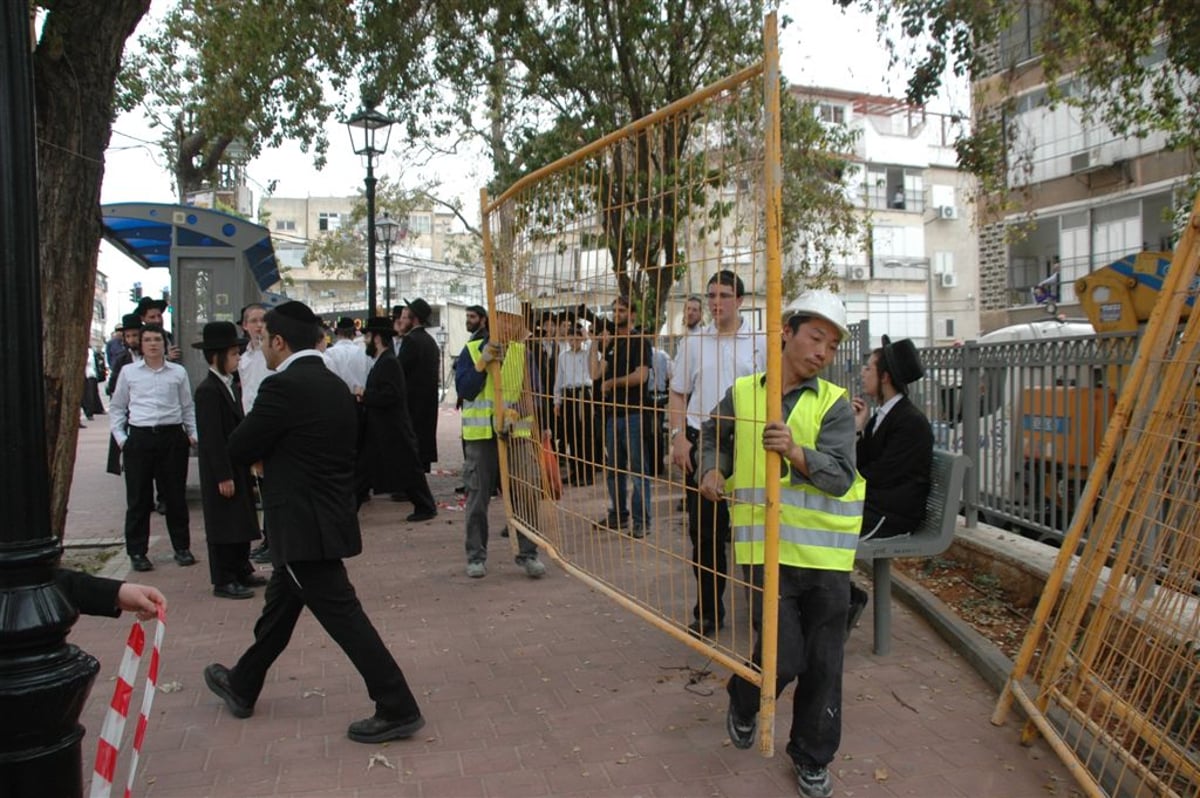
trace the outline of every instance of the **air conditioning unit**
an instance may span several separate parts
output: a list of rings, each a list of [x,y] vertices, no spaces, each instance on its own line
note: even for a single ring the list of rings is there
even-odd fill
[[[944,272],[939,275],[940,281],[940,286],[943,288],[952,288],[957,287],[958,283],[957,276],[954,272]]]
[[[870,279],[870,273],[868,267],[864,266],[852,266],[847,269],[847,278],[849,281],[862,282]]]
[[[949,205],[947,206],[938,206],[936,210],[938,218],[944,220],[954,220],[958,218],[958,211],[956,206]]]
[[[1101,149],[1097,146],[1090,149],[1070,156],[1070,173],[1075,174],[1089,172],[1104,168],[1108,165],[1102,161]]]

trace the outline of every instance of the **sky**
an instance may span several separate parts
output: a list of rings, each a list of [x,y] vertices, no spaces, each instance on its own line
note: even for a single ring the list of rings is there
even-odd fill
[[[781,69],[790,83],[900,97],[904,94],[903,74],[888,67],[888,57],[877,38],[874,20],[856,11],[844,12],[827,0],[786,0],[780,3],[780,17],[791,16],[791,23],[780,31]],[[345,126],[335,120],[328,130],[330,145],[327,167],[318,172],[312,165],[312,158],[293,143],[263,154],[247,165],[248,182],[258,202],[269,183],[276,180],[275,197],[350,196],[362,188],[365,171],[359,158],[353,154]],[[165,158],[154,143],[157,136],[136,111],[117,117],[106,156],[106,166],[101,198],[103,203],[140,201],[174,203],[176,196]],[[376,176],[388,175],[394,178],[403,171],[407,185],[435,177],[462,199],[465,208],[477,208],[479,189],[486,177],[469,158],[446,159],[419,170],[407,168],[393,138],[391,151],[376,168]],[[129,291],[135,281],[141,281],[147,292],[157,293],[166,282],[165,276],[153,276],[106,243],[101,243],[100,270],[109,277],[108,319],[115,320],[130,310]],[[932,110],[966,112],[969,107],[969,93],[965,83],[954,84],[930,106]]]

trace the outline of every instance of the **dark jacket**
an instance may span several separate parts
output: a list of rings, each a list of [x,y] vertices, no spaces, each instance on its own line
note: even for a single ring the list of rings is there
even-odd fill
[[[872,429],[870,423],[857,444],[857,468],[866,481],[866,516],[887,516],[884,528],[894,534],[913,532],[923,519],[926,501],[930,488],[929,474],[932,462],[933,435],[929,422],[920,409],[904,395],[887,414],[878,428]]]
[[[368,374],[362,397],[364,412],[364,423],[359,472],[375,492],[393,492],[403,490],[407,484],[405,469],[425,470],[419,455],[419,446],[409,408],[405,377],[399,361],[389,348],[384,348]],[[404,348],[411,344],[406,340]]]
[[[125,347],[112,363],[108,382],[105,391],[110,398],[114,392],[116,384],[121,370],[127,365],[133,361],[133,353]],[[106,465],[106,472],[118,476],[122,473],[121,450],[117,445],[114,437],[110,434]]]
[[[271,530],[271,556],[276,567],[295,561],[335,560],[359,554],[362,548],[354,491],[355,440],[357,423],[355,401],[340,378],[327,369],[322,358],[315,355],[296,359],[285,370],[264,378],[252,410],[230,435],[228,448],[232,462],[247,465],[263,462],[262,500],[266,524]]]
[[[407,388],[408,410],[418,440],[420,457],[425,470],[438,459],[437,442],[437,429],[439,408],[438,387],[441,359],[439,347],[432,337],[424,327],[416,327],[408,333],[397,357],[404,373]]]
[[[122,582],[95,576],[82,572],[59,568],[55,573],[56,584],[74,608],[83,614],[118,617],[121,612],[117,605],[117,595]]]
[[[212,544],[239,543],[259,539],[260,531],[254,502],[249,465],[242,463],[234,464],[229,456],[228,439],[243,418],[239,387],[235,383],[236,400],[218,377],[210,371],[195,391],[195,411],[197,428],[199,477],[206,539]],[[218,484],[227,480],[234,480],[234,496],[227,499],[219,494]]]

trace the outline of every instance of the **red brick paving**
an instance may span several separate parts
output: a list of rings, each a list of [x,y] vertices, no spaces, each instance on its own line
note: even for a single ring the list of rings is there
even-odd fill
[[[528,580],[507,555],[508,542],[493,535],[488,578],[470,581],[463,573],[463,515],[445,510],[433,523],[406,525],[408,505],[375,499],[362,510],[365,553],[347,563],[363,603],[410,680],[429,724],[412,740],[377,746],[356,745],[345,737],[346,724],[373,711],[365,689],[350,664],[310,616],[303,617],[291,644],[270,675],[252,719],[235,720],[204,686],[201,670],[211,660],[231,664],[250,640],[262,599],[237,602],[212,598],[205,564],[183,570],[172,563],[160,517],[155,516],[151,557],[159,567],[143,580],[160,587],[171,601],[159,683],[180,689],[157,694],[135,788],[138,796],[293,796],[388,797],[621,796],[762,798],[797,794],[785,748],[790,715],[790,690],[779,703],[774,758],[732,748],[724,731],[724,674],[698,653],[631,616],[553,565],[542,581]],[[1021,747],[1015,717],[1000,729],[988,722],[995,695],[964,661],[924,623],[898,604],[892,655],[882,659],[871,654],[871,613],[867,613],[847,648],[843,745],[832,767],[837,796],[1015,798],[1074,794],[1073,781],[1044,743]],[[103,472],[106,432],[101,417],[82,431],[66,539],[119,537],[124,510],[121,481]],[[130,621],[81,617],[69,639],[101,660],[103,667],[83,715],[87,773]],[[442,469],[458,472],[457,416],[444,413],[441,428]],[[438,501],[455,503],[453,473],[430,477]],[[192,506],[194,552],[204,560],[202,514]],[[114,575],[126,576],[127,559],[119,554],[109,564]],[[502,508],[494,502],[494,529],[499,531]]]

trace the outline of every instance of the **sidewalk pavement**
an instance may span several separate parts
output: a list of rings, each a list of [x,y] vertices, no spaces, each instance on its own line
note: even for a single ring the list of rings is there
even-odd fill
[[[797,789],[785,748],[790,721],[791,689],[779,701],[774,758],[732,748],[725,731],[725,673],[693,650],[641,621],[549,562],[546,578],[531,581],[509,557],[500,501],[492,502],[492,542],[488,577],[477,581],[464,576],[463,519],[454,490],[461,465],[457,413],[444,409],[439,429],[440,462],[430,484],[444,507],[435,521],[405,524],[410,505],[376,498],[361,510],[365,553],[346,563],[364,606],[411,683],[428,723],[414,739],[375,746],[352,743],[345,735],[347,724],[374,711],[364,686],[342,652],[307,613],[301,618],[290,646],[273,669],[252,718],[238,721],[204,685],[201,669],[214,660],[230,666],[250,642],[263,597],[236,602],[211,597],[199,503],[192,505],[193,550],[202,563],[186,569],[173,564],[161,516],[153,516],[151,554],[157,570],[136,577],[163,590],[170,602],[159,682],[134,787],[134,796],[411,796],[423,798],[529,796],[795,796]],[[893,654],[873,656],[870,611],[846,647],[843,740],[832,769],[836,796],[1019,797],[1077,795],[1073,780],[1043,741],[1022,748],[1015,711],[1004,728],[989,724],[996,693],[925,623],[899,604],[895,612]],[[121,539],[124,502],[122,481],[104,472],[107,417],[99,417],[82,431],[65,537],[68,545],[90,538]],[[69,640],[100,659],[103,666],[83,714],[85,780],[89,780],[98,736],[132,617],[116,620],[82,616]],[[116,789],[125,783],[135,717],[127,725]],[[110,560],[106,575],[129,577],[123,551]],[[130,714],[140,706],[143,674],[137,683]]]

